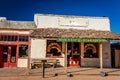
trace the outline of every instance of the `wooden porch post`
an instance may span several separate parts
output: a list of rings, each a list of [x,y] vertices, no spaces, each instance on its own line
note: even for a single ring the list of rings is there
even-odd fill
[[[100,43],[100,70],[102,73],[103,69],[103,56],[102,53],[103,55],[102,50],[102,43]]]
[[[65,42],[65,73],[67,73],[67,42]]]

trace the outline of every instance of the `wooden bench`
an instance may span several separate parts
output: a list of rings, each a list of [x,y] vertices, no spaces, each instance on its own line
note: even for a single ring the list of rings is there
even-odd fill
[[[60,62],[56,59],[50,58],[32,58],[30,62],[31,64],[31,69],[36,68],[42,67],[43,62],[42,61],[42,60],[46,60],[45,64],[47,68],[48,67],[52,67],[50,66],[56,67],[56,65]]]

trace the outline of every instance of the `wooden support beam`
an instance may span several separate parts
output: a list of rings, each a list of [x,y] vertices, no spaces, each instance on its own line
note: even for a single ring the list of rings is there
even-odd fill
[[[80,48],[81,51],[81,58],[83,58],[84,54],[84,43],[81,43],[81,47],[80,45],[81,49]]]
[[[65,63],[65,73],[67,73],[67,42],[65,42],[65,61],[64,59]]]
[[[100,43],[100,48],[99,46],[100,50],[100,70],[102,73],[103,69],[103,58],[102,47],[102,43]]]

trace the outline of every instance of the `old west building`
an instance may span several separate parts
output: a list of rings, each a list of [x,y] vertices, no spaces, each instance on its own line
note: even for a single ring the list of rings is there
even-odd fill
[[[31,60],[32,59],[46,59],[44,58],[51,59],[58,59],[60,63],[61,66],[65,66],[69,67],[69,66],[90,67],[98,67],[102,66],[99,64],[103,64],[104,67],[111,67],[111,57],[110,40],[118,40],[120,39],[119,35],[110,31],[110,23],[108,18],[106,17],[94,17],[74,16],[56,15],[42,14],[35,14],[34,18],[34,22],[18,21],[10,21],[3,18],[0,19],[0,67],[26,67],[30,66]]]
[[[64,66],[70,66],[89,67],[111,67],[111,57],[110,40],[119,39],[119,35],[110,31],[110,22],[108,18],[106,17],[93,17],[75,16],[70,16],[58,15],[36,14],[34,18],[35,23],[37,27],[31,34],[31,57],[29,58],[54,58],[59,60],[61,65]]]
[[[34,22],[13,21],[8,20],[7,21],[5,17],[1,17],[0,20],[0,67],[28,67],[29,58],[30,50],[30,36],[29,38],[30,34],[29,35],[30,31],[31,30],[35,28],[35,26]]]

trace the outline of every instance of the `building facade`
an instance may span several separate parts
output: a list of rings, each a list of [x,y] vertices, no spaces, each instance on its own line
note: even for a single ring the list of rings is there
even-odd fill
[[[102,66],[104,67],[111,67],[111,57],[110,40],[113,39],[119,39],[119,37],[117,34],[110,31],[110,23],[108,18],[106,17],[97,17],[71,16],[56,15],[52,15],[36,14],[34,18],[35,23],[37,27],[38,28],[34,30],[31,35],[31,58],[54,58],[59,60],[61,65],[61,66],[65,66],[69,67],[70,66],[89,67],[100,67],[100,63],[104,65]],[[100,62],[100,58],[103,61],[101,62]]]
[[[94,17],[74,16],[56,15],[46,14],[35,14],[34,18],[34,22],[24,21],[10,21],[5,19],[7,18],[0,18],[0,67],[29,67],[31,64],[31,60],[34,59],[55,59],[59,60],[61,66],[72,67],[70,66],[85,67],[101,67],[99,66],[107,67],[111,67],[111,55],[110,40],[119,40],[120,38],[119,34],[114,33],[110,31],[110,23],[109,18],[105,17]]]
[[[34,29],[35,27],[35,26],[34,22],[17,21],[10,21],[5,19],[7,18],[1,17],[0,20],[0,67],[28,67],[29,58],[30,50],[30,30]]]

